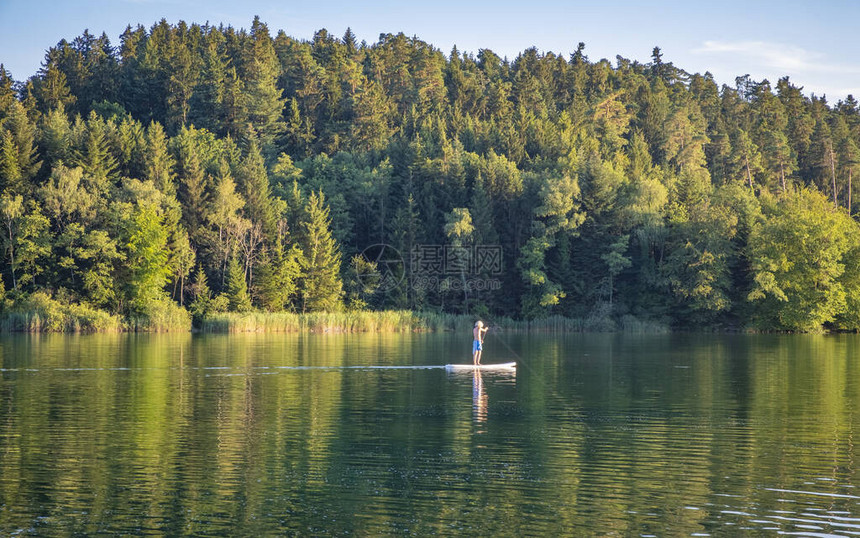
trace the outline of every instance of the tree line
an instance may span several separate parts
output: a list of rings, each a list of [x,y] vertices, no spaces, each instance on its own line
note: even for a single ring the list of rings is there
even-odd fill
[[[417,38],[383,33],[375,44],[359,43],[349,29],[340,39],[320,29],[309,42],[271,31],[256,17],[249,30],[181,23],[127,28],[117,46],[88,32],[48,49],[40,72],[20,83],[0,66],[0,213],[3,235],[2,287],[10,305],[34,292],[128,316],[148,316],[156,309],[187,308],[199,317],[218,311],[399,308],[538,318],[558,314],[595,320],[610,326],[624,318],[654,320],[680,327],[753,327],[782,330],[856,329],[860,327],[860,230],[855,219],[854,172],[860,169],[860,112],[853,96],[831,104],[782,78],[774,85],[745,76],[720,87],[710,74],[690,74],[668,62],[655,47],[650,62],[590,60],[581,42],[569,57],[528,48],[511,61],[483,48],[475,55],[453,49],[448,55]],[[469,253],[478,245],[499,248],[502,270],[492,275],[472,268],[469,278],[499,279],[496,289],[472,289],[454,284],[466,274],[446,275],[433,286],[416,287],[412,254],[427,244]],[[381,286],[381,267],[359,253],[374,243],[390,245],[403,255],[399,286]]]

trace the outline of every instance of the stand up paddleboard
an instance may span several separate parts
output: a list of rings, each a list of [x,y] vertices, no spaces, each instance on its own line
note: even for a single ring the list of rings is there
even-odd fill
[[[488,364],[475,365],[473,364],[448,364],[444,366],[447,371],[462,371],[478,369],[483,370],[511,370],[516,368],[516,362],[506,362],[508,363]]]

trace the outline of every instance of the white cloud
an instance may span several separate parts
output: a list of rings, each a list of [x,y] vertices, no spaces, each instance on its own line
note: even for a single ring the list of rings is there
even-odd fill
[[[804,88],[804,94],[813,92],[817,95],[827,95],[829,101],[834,102],[850,94],[860,95],[860,64],[842,64],[833,60],[823,53],[777,42],[745,40],[731,41],[710,40],[703,42],[701,46],[689,52],[702,58],[707,57],[708,68],[718,79],[733,80],[736,75],[749,74],[755,80],[766,78],[773,82],[784,76],[790,76],[793,83]]]
[[[711,40],[704,42],[702,46],[691,51],[696,54],[725,55],[737,55],[737,59],[770,70],[774,70],[787,74],[814,73],[860,73],[860,67],[856,66],[842,65],[828,62],[826,55],[819,52],[809,51],[800,47],[773,42],[759,41],[742,41],[732,42]]]

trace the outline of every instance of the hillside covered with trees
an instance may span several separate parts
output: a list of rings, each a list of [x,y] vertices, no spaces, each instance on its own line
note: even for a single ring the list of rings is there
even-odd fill
[[[0,67],[0,216],[3,308],[9,311],[47,301],[136,320],[227,311],[336,311],[342,309],[407,309],[537,318],[553,315],[591,319],[608,328],[622,319],[652,320],[681,328],[750,327],[768,330],[860,329],[860,228],[854,216],[860,203],[853,192],[860,167],[860,109],[852,97],[834,104],[807,94],[784,77],[774,83],[742,77],[722,87],[708,74],[690,74],[666,61],[655,47],[651,62],[590,60],[582,43],[568,56],[528,49],[510,62],[485,49],[475,54],[445,53],[418,39],[386,33],[374,44],[358,43],[349,30],[340,39],[321,29],[310,42],[293,39],[255,19],[249,30],[180,23],[126,29],[118,43],[86,33],[48,49],[41,71],[21,83]],[[471,276],[497,279],[496,289],[461,289],[455,275],[416,287],[412,254],[427,245],[465,250],[492,245],[502,254],[497,273]],[[405,258],[400,286],[380,286],[378,267],[358,254],[374,243],[391,245]]]

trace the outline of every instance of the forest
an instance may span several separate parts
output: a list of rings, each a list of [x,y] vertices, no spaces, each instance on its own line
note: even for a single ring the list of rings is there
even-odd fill
[[[754,81],[747,75],[720,86],[709,73],[693,75],[665,60],[656,47],[648,64],[622,58],[591,60],[581,42],[569,56],[528,48],[511,61],[483,48],[475,54],[440,50],[416,37],[383,33],[375,43],[358,42],[350,29],[340,38],[320,29],[310,41],[295,39],[255,18],[249,29],[184,23],[128,27],[116,44],[88,32],[48,49],[39,73],[20,81],[0,66],[0,311],[4,315],[48,308],[66,309],[83,320],[120,319],[130,328],[183,324],[222,312],[335,312],[406,310],[537,320],[551,316],[585,319],[594,330],[609,330],[640,320],[680,329],[807,331],[860,329],[860,239],[853,180],[860,168],[860,110],[853,96],[830,104],[824,96],[808,95],[788,79]]]

